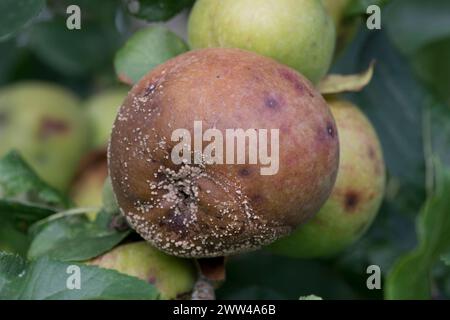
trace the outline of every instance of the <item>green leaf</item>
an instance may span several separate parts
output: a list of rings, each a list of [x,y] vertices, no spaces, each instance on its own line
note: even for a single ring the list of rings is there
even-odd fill
[[[68,30],[64,19],[55,19],[51,21],[36,24],[30,32],[29,37],[30,41],[29,46],[39,57],[43,61],[52,68],[64,75],[75,77],[85,75],[97,70],[108,67],[112,61],[114,52],[120,46],[121,38],[114,26],[108,26],[90,22],[82,22],[81,30]]]
[[[99,10],[99,6],[98,2],[90,0],[47,0],[47,6],[52,13],[67,20],[68,15],[66,11],[70,5],[76,5],[80,7],[81,14],[82,24],[87,21],[98,21],[106,23],[113,22],[116,17],[116,13],[120,5],[120,0],[109,0],[101,2],[101,10]]]
[[[16,296],[19,289],[19,287],[14,288],[11,284],[12,280],[23,276],[26,265],[26,261],[20,257],[16,255],[0,251],[0,299],[6,299],[10,297]]]
[[[188,47],[184,41],[172,32],[166,28],[161,26],[154,26],[139,30],[135,33],[117,53],[114,62],[116,73],[121,81],[131,85],[136,82],[156,66],[163,63],[169,59],[187,51]]]
[[[354,299],[359,297],[356,291],[352,290],[343,275],[335,271],[332,265],[320,261],[296,259],[279,256],[274,256],[263,251],[230,257],[227,263],[227,271],[226,280],[217,291],[217,299],[297,299],[301,296],[308,295],[312,292],[326,299],[336,299],[343,297]],[[360,283],[365,285],[365,276],[360,269]]]
[[[46,0],[2,0],[0,3],[0,38],[4,37],[19,30],[21,28],[34,17],[37,16],[44,6]]]
[[[436,96],[445,101],[450,105],[450,58],[450,37],[429,44],[421,48],[411,57],[417,74],[426,82]]]
[[[0,85],[3,85],[9,82],[12,75],[15,67],[22,56],[23,52],[22,51],[23,49],[16,46],[16,42],[12,39],[4,42],[0,42],[0,51],[2,54],[2,59],[0,59]]]
[[[27,263],[19,257],[10,254],[0,253],[0,299],[44,300],[45,299],[56,300],[81,299],[85,300],[90,299],[157,299],[159,294],[154,286],[137,278],[114,271],[80,264],[71,264],[43,258]],[[80,282],[80,289],[68,289],[67,283],[70,282],[70,277],[75,275],[70,268],[75,266],[79,268]]]
[[[26,233],[27,227],[37,221],[55,213],[60,208],[68,207],[70,204],[69,200],[53,188],[48,185],[39,178],[17,152],[11,151],[0,160],[0,249],[21,254],[25,254],[29,243]]]
[[[445,176],[435,195],[432,196],[426,203],[423,210],[420,214],[417,227],[419,235],[419,246],[412,252],[400,258],[394,266],[387,279],[386,286],[386,297],[389,299],[429,299],[431,296],[431,283],[430,281],[431,269],[442,253],[450,250],[450,217],[448,213],[450,212],[450,197],[447,196],[450,192],[450,171],[443,173],[438,173]]]
[[[446,106],[430,100],[426,110],[424,122],[425,152],[427,160],[427,184],[429,196],[417,221],[417,231],[419,239],[419,245],[412,251],[399,258],[387,278],[386,297],[390,299],[429,299],[431,295],[431,275],[432,269],[442,256],[450,251],[450,199],[449,195],[450,189],[450,109]]]
[[[128,7],[130,13],[142,19],[144,19],[150,22],[165,21],[171,18],[180,12],[184,9],[192,6],[195,0],[137,0],[130,3],[133,4]]]
[[[384,22],[390,37],[399,50],[406,54],[410,54],[431,43],[444,38],[450,37],[450,1],[446,0],[397,0],[392,2],[384,12]]]
[[[391,1],[389,0],[353,0],[350,4],[346,9],[346,11],[344,15],[347,17],[358,15],[362,15],[366,14],[367,8],[371,5],[377,5],[381,7],[382,7]]]
[[[442,256],[441,255],[441,260],[448,266],[450,266],[450,253],[448,253],[446,254]]]
[[[0,198],[0,219],[6,222],[7,221],[9,225],[13,227],[18,231],[25,232],[30,225],[38,221],[55,213],[57,210],[50,208],[46,207],[42,207],[37,204],[15,202],[17,201],[1,200]]]
[[[50,207],[57,208],[64,208],[69,206],[69,200],[55,189],[51,187],[41,180],[17,152],[13,151],[4,156],[0,161],[0,198],[21,201],[35,204],[39,204]]]
[[[92,222],[84,215],[74,215],[70,213],[83,213],[83,211],[73,211],[69,211],[67,217],[60,213],[56,215],[56,219],[48,218],[48,222],[36,231],[33,225],[33,234],[35,234],[29,249],[28,254],[28,259],[35,259],[45,256],[62,261],[84,261],[93,258],[110,250],[124,239],[129,233],[129,231],[118,231],[108,224],[104,222],[105,218],[102,216],[103,224]],[[114,219],[111,215],[109,219]]]
[[[0,217],[0,251],[3,251],[20,254],[20,255],[25,256],[29,245],[29,240],[26,233],[19,231],[17,227],[14,225],[9,220],[4,218],[5,217]]]

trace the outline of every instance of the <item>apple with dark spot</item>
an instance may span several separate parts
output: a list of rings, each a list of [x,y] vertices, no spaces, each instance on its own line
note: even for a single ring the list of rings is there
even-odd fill
[[[270,248],[272,252],[293,257],[310,258],[331,256],[340,252],[360,238],[367,231],[378,212],[383,198],[385,187],[385,167],[382,150],[378,137],[372,125],[366,116],[354,105],[347,101],[334,99],[329,101],[332,112],[335,118],[340,140],[340,162],[337,179],[331,195],[319,213],[307,223],[299,227],[293,234],[274,243]]]
[[[228,255],[260,248],[286,235],[313,216],[326,201],[334,184],[338,166],[339,142],[334,120],[326,102],[307,79],[294,70],[267,57],[239,49],[213,48],[191,51],[168,61],[151,71],[134,86],[119,111],[112,132],[108,158],[110,175],[119,206],[133,228],[157,248],[170,254],[187,257],[211,257]],[[183,160],[178,162],[172,157],[182,151]],[[233,150],[232,156],[224,160],[227,150]],[[243,146],[243,158],[236,155]],[[224,139],[231,132],[231,139]],[[206,159],[207,150],[212,151]]]
[[[58,85],[40,82],[25,82],[11,85],[0,90],[0,155],[4,154],[12,149],[18,150],[41,178],[54,187],[62,191],[66,191],[74,175],[82,156],[88,145],[88,133],[86,129],[86,119],[77,98],[70,92]]]

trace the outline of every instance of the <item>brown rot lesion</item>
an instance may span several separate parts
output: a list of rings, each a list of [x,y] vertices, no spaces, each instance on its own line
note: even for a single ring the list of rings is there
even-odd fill
[[[355,212],[361,200],[361,196],[357,191],[351,190],[349,190],[345,193],[344,198],[344,208],[345,208],[347,212]]]

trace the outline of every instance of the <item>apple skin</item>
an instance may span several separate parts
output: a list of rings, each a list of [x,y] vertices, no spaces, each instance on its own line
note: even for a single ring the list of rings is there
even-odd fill
[[[112,185],[110,177],[107,177],[104,183],[102,191],[102,197],[103,209],[107,212],[111,214],[119,213],[120,211],[117,201],[117,200],[113,191]]]
[[[105,181],[108,175],[107,160],[107,154],[106,149],[95,150],[86,154],[81,161],[78,169],[70,189],[70,195],[75,204],[79,207],[93,208],[94,210],[87,213],[88,217],[93,221],[97,215],[98,210],[102,207],[102,192]]]
[[[335,57],[342,53],[348,45],[354,38],[356,34],[361,23],[361,18],[356,16],[356,17],[345,18],[345,13],[346,9],[351,5],[352,0],[321,0],[326,10],[333,20],[335,26],[337,38],[336,43],[335,53]]]
[[[381,146],[375,131],[368,119],[358,108],[349,102],[340,100],[330,100],[329,104],[335,119],[340,139],[340,163],[336,183],[329,198],[318,214],[305,224],[301,226],[290,235],[274,243],[269,248],[272,252],[283,255],[300,258],[311,258],[332,256],[340,252],[361,237],[369,227],[376,216],[383,198],[385,187],[385,166]]]
[[[321,0],[321,1],[324,6],[326,10],[333,20],[336,26],[337,27],[338,27],[343,17],[344,12],[345,10],[350,4],[352,0]]]
[[[23,82],[0,89],[0,156],[13,149],[18,150],[41,178],[54,187],[62,191],[66,191],[74,175],[81,157],[88,145],[88,130],[86,130],[86,119],[78,100],[74,95],[65,89],[56,85],[42,82]]]
[[[91,147],[95,149],[100,148],[106,148],[108,143],[112,128],[118,109],[122,104],[128,93],[128,89],[125,87],[119,87],[115,88],[111,88],[95,95],[85,102],[85,106],[89,120],[91,124],[93,137],[92,135]]]
[[[272,58],[297,70],[316,84],[327,72],[332,60],[336,38],[334,25],[332,20],[325,10],[321,2],[317,0],[221,0],[198,0],[195,4],[191,13],[188,24],[188,34],[189,42],[192,48],[223,47],[234,47],[256,52]]]
[[[192,291],[195,282],[197,278],[197,272],[193,260],[190,260],[167,255],[154,248],[145,242],[137,242],[119,246],[107,253],[94,259],[89,261],[88,264],[108,269],[112,269],[125,274],[136,277],[155,285],[161,294],[161,298],[165,300],[170,299],[174,299]]]

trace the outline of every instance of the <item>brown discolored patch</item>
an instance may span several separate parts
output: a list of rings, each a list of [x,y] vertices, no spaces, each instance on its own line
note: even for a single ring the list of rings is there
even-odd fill
[[[245,168],[241,168],[238,172],[239,176],[246,177],[250,176],[252,172],[252,170],[250,168],[246,167]]]
[[[375,151],[373,147],[371,146],[369,146],[368,149],[368,155],[370,159],[374,160],[376,155],[375,156]]]
[[[353,190],[350,190],[346,192],[344,196],[344,206],[347,211],[354,211],[358,205],[360,201],[360,197],[359,193]]]
[[[278,101],[275,97],[271,96],[270,96],[265,99],[265,106],[271,109],[278,109],[279,105],[280,105]]]
[[[153,285],[156,284],[156,277],[154,276],[150,276],[148,280],[148,283],[153,284]]]
[[[145,88],[143,96],[146,97],[147,97],[153,94],[156,89],[156,84],[153,83],[151,84]]]
[[[47,118],[43,118],[40,123],[39,132],[38,131],[39,138],[44,139],[46,139],[54,135],[64,134],[68,133],[70,129],[69,125],[65,121],[58,119]]]
[[[335,138],[336,134],[336,130],[334,126],[331,122],[328,122],[326,128],[328,134],[331,138]]]
[[[197,261],[201,274],[211,281],[221,281],[225,280],[225,256],[218,256],[220,257],[208,258],[202,258],[197,260]]]
[[[264,202],[264,198],[263,196],[259,194],[255,194],[255,195],[250,196],[250,198],[253,204],[257,205],[262,203]]]
[[[159,224],[160,227],[164,227],[171,231],[176,233],[178,234],[185,235],[187,232],[186,219],[186,215],[190,213],[187,212],[189,211],[183,210],[183,208],[175,209],[170,209],[166,218],[164,218],[160,219]],[[183,207],[183,205],[178,205],[179,207]]]
[[[327,122],[325,129],[321,125],[317,130],[317,138],[320,142],[324,142],[330,139],[334,139],[336,136],[336,131],[335,127],[331,122]]]
[[[282,78],[283,78],[291,83],[295,89],[299,94],[305,94],[305,92],[311,97],[315,97],[312,91],[304,84],[302,82],[300,78],[294,71],[286,69],[280,69],[279,72]]]
[[[264,99],[264,106],[269,109],[276,111],[280,109],[285,104],[284,99],[281,95],[271,92],[273,93],[266,93]]]

